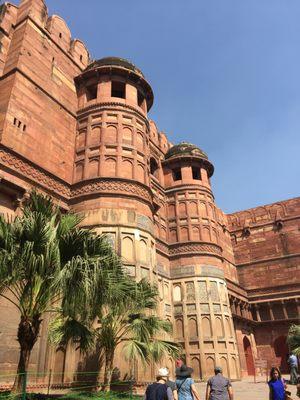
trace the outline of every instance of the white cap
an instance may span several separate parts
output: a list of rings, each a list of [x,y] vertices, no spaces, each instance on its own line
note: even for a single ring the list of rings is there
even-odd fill
[[[169,372],[168,368],[162,367],[164,368],[161,368],[158,370],[157,377],[167,377],[169,376]]]

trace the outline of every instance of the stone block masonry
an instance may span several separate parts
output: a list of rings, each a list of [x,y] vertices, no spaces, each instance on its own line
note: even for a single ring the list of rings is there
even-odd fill
[[[194,368],[196,381],[212,375],[215,365],[222,365],[225,374],[236,380],[254,373],[254,358],[263,358],[285,370],[286,345],[285,339],[289,325],[299,317],[300,199],[293,199],[228,215],[224,214],[215,203],[211,184],[214,168],[207,155],[195,145],[185,142],[173,146],[147,114],[153,103],[153,92],[143,73],[132,62],[116,57],[103,58],[90,63],[88,50],[82,41],[72,39],[68,26],[59,16],[49,16],[44,0],[22,0],[18,6],[6,2],[0,9],[0,212],[10,217],[19,213],[22,202],[33,187],[53,196],[62,209],[79,212],[84,215],[83,225],[107,235],[123,259],[125,268],[136,279],[146,278],[159,286],[159,315],[172,322],[174,329],[171,339],[181,343],[187,363]],[[35,348],[30,367],[47,381],[47,374],[52,368],[56,383],[69,383],[78,368],[98,368],[69,345],[66,351],[51,348],[47,342],[47,322],[45,318],[40,339]],[[16,331],[18,315],[7,303],[0,300],[0,372],[15,371],[17,362]],[[137,381],[144,382],[154,379],[155,366],[145,369],[137,364],[135,371]],[[122,379],[128,372],[128,366],[120,353],[116,358],[115,367],[119,368]],[[166,365],[174,371],[173,360],[165,360]]]

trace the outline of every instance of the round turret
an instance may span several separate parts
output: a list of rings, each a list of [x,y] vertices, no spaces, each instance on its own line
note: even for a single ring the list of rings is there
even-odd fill
[[[153,104],[153,92],[151,87],[140,70],[132,63],[125,59],[117,57],[106,57],[92,62],[87,67],[75,80],[77,87],[79,98],[79,107],[82,108],[92,101],[101,102],[120,102],[132,107],[136,107],[145,114],[149,111]]]
[[[209,178],[213,175],[214,169],[213,165],[209,160],[207,154],[201,149],[195,145],[191,143],[183,141],[173,146],[167,151],[165,155],[165,159],[163,163],[164,166],[169,168],[174,171],[178,171],[178,167],[188,166],[192,166],[193,174],[195,180],[200,179],[196,176],[200,175],[197,171],[201,169],[206,171],[208,178]],[[174,176],[178,175],[179,177],[182,173],[175,172]],[[181,180],[180,178],[175,180]]]

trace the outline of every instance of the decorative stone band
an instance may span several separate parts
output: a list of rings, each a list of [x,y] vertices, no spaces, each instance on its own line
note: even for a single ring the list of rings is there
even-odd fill
[[[193,266],[181,266],[173,268],[170,271],[170,277],[173,278],[179,278],[189,276],[195,276],[195,267]]]
[[[72,186],[72,187],[47,171],[40,168],[35,165],[21,156],[16,154],[11,150],[1,146],[0,149],[0,166],[3,165],[16,173],[28,179],[33,184],[43,188],[49,192],[53,192],[67,200],[100,192],[104,194],[119,194],[134,197],[147,203],[151,206],[153,205],[153,196],[150,188],[138,182],[132,182],[125,179],[105,178],[98,178],[81,182]]]
[[[179,255],[192,253],[193,254],[213,254],[218,256],[222,256],[222,248],[218,245],[206,242],[188,242],[171,244],[169,247],[167,243],[160,241],[158,238],[156,244],[156,249],[160,252],[171,257],[176,257]]]
[[[82,181],[76,184],[72,187],[71,195],[73,200],[79,197],[86,196],[93,194],[100,193],[106,195],[124,195],[137,198],[151,205],[152,206],[153,197],[150,188],[138,182],[130,181],[125,179],[115,178],[96,178],[91,180]]]
[[[168,277],[172,279],[179,279],[185,277],[202,277],[217,278],[225,281],[224,271],[217,267],[208,265],[203,265],[200,267],[196,267],[192,265],[180,266],[172,268],[168,275],[162,266],[158,265],[157,271],[159,275]]]
[[[169,246],[165,243],[158,239],[156,239],[156,250],[157,250],[165,254],[165,255],[169,255]]]
[[[1,164],[28,179],[31,181],[34,181],[34,184],[54,192],[59,195],[65,198],[69,198],[71,193],[69,185],[54,176],[50,173],[39,168],[34,164],[17,154],[10,150],[2,146],[0,148],[0,164]]]
[[[180,255],[187,254],[211,254],[219,256],[222,254],[222,248],[219,246],[215,244],[203,242],[187,242],[183,243],[177,243],[169,246],[169,253],[170,257],[176,257]]]
[[[83,108],[79,109],[77,113],[78,117],[83,117],[91,113],[92,112],[96,112],[109,110],[111,108],[115,111],[118,106],[121,110],[124,109],[124,108],[130,112],[135,113],[144,121],[148,128],[149,128],[149,122],[148,120],[143,113],[142,113],[136,108],[132,106],[119,102],[96,102],[98,103],[91,104]]]
[[[224,271],[217,267],[208,265],[203,265],[205,266],[201,266],[200,275],[200,276],[207,277],[217,278],[221,279],[225,279]]]

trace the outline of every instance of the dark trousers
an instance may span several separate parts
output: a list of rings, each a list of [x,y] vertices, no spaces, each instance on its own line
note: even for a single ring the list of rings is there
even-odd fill
[[[290,383],[293,384],[297,384],[298,375],[297,371],[297,367],[296,366],[292,366],[294,367],[291,367],[290,376]]]

